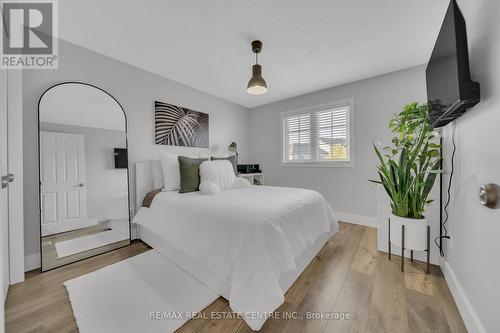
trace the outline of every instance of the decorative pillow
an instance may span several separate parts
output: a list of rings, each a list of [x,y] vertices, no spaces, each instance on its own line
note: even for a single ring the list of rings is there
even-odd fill
[[[200,178],[200,164],[208,160],[203,158],[192,158],[181,156],[178,157],[180,180],[180,193],[185,193],[197,191],[199,190]]]
[[[237,175],[237,167],[236,156],[234,155],[230,155],[232,156],[224,157],[211,157],[212,162],[213,161],[218,160],[228,160],[232,164],[235,175]]]
[[[163,190],[159,189],[147,193],[143,200],[142,205],[142,207],[145,207],[150,208],[151,204],[152,204],[153,200],[157,194],[158,194]]]
[[[201,194],[208,195],[214,195],[220,192],[220,189],[217,184],[214,183],[210,181],[204,181],[206,182],[201,182],[199,187]]]
[[[178,156],[176,155],[161,151],[159,153],[161,166],[163,173],[163,180],[164,184],[163,188],[167,191],[175,190],[179,190],[180,186],[180,180],[179,167]]]
[[[160,189],[164,187],[163,176],[163,172],[161,164],[162,163],[158,160],[150,160],[150,164],[152,173],[153,183],[153,188],[158,189]]]
[[[224,160],[207,161],[203,162],[200,166],[200,176],[201,182],[209,181],[215,183],[222,190],[230,189],[233,188],[234,179],[236,178],[233,168],[230,162],[224,159]]]

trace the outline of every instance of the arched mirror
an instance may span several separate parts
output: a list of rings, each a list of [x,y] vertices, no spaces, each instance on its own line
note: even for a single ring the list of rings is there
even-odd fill
[[[56,85],[45,91],[39,100],[39,150],[40,172],[40,223],[42,272],[54,268],[130,244],[129,199],[126,118],[123,109],[116,99],[103,90],[88,84],[71,82]]]

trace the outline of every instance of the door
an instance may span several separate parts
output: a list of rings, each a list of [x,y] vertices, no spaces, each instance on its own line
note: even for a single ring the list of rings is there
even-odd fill
[[[40,131],[40,169],[41,191],[41,210],[42,236],[73,230],[87,226],[87,196],[86,189],[85,156],[84,135]]]
[[[7,74],[6,70],[0,70],[0,177],[2,177],[2,185],[0,185],[0,230],[1,258],[0,258],[2,270],[2,287],[3,295],[6,296],[7,291],[9,284],[9,250],[8,246],[9,242],[8,233],[8,190],[6,182],[4,186],[8,172],[8,156],[7,152],[8,147],[7,118]]]

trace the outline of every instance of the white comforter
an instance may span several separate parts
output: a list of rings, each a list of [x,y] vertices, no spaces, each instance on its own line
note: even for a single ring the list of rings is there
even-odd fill
[[[198,192],[182,194],[171,192],[163,192],[157,195],[150,208],[142,208],[133,221],[151,230],[172,246],[189,256],[203,263],[222,281],[230,286],[229,302],[233,311],[241,313],[251,328],[255,330],[260,329],[266,319],[265,315],[271,313],[284,302],[284,291],[280,288],[279,280],[282,273],[296,269],[295,260],[320,237],[329,232],[338,229],[337,220],[333,211],[322,195],[314,191],[301,189],[263,186],[252,186],[248,188],[223,191],[215,195],[202,195]]]

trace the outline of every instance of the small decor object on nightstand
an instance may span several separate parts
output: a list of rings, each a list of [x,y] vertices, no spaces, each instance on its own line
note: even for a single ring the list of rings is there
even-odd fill
[[[428,200],[428,196],[433,186],[440,167],[441,160],[440,153],[441,146],[434,142],[435,132],[431,125],[427,106],[413,103],[405,106],[403,112],[393,117],[389,123],[389,127],[394,135],[392,145],[381,149],[374,144],[374,148],[380,163],[378,169],[380,180],[371,181],[382,185],[390,198],[392,213],[389,219],[389,241],[388,246],[390,261],[391,257],[391,243],[401,247],[401,271],[404,271],[404,249],[410,249],[410,257],[413,262],[413,250],[423,250],[427,252],[427,262],[426,273],[430,273],[430,228],[424,215],[425,206],[433,200]]]
[[[232,142],[228,147],[228,151],[234,153],[235,153],[236,157],[236,165],[238,162],[238,157],[237,146],[236,142]]]
[[[246,174],[257,173],[263,173],[261,172],[259,164],[239,164],[238,163],[237,168],[238,173]]]

